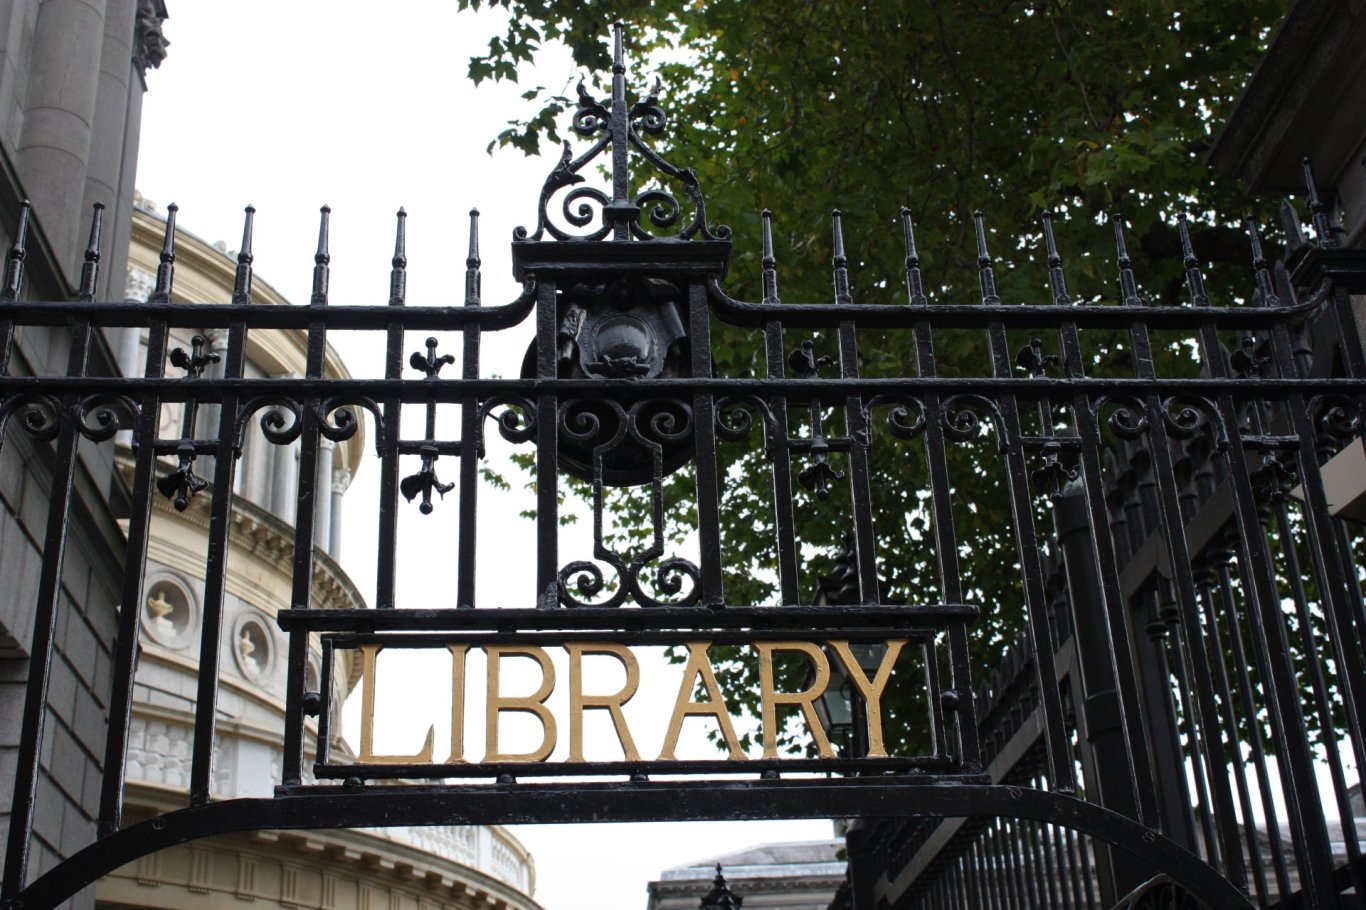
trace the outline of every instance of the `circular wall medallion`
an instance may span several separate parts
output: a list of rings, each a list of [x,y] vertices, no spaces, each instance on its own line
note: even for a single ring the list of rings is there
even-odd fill
[[[147,586],[141,609],[141,621],[144,631],[157,643],[170,648],[184,648],[189,644],[192,637],[191,633],[197,624],[198,606],[187,585],[177,579],[167,576],[155,577]]]
[[[273,639],[267,618],[255,613],[246,613],[237,619],[230,644],[237,666],[245,678],[255,681],[263,681],[269,678],[274,662]]]

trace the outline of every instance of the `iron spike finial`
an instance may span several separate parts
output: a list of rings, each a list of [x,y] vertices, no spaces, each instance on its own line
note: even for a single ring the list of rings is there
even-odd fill
[[[833,238],[833,256],[835,304],[848,304],[852,302],[852,297],[850,291],[846,254],[842,229],[842,211],[834,208],[831,213]]]
[[[1311,160],[1307,155],[1302,161],[1308,201],[1317,244],[1319,248],[1333,248],[1337,246],[1328,207],[1320,195],[1313,173]]]
[[[624,43],[624,23],[618,19],[613,25],[614,52],[613,57],[613,74],[618,75],[624,75],[626,71],[625,66]]]
[[[1245,222],[1250,244],[1256,281],[1260,294],[1262,306],[1275,307],[1280,305],[1279,297],[1276,293],[1273,279],[1261,245],[1255,223],[1252,218],[1248,217]]]
[[[1188,227],[1188,219],[1184,212],[1178,215],[1178,228],[1182,247],[1183,259],[1192,306],[1201,307],[1209,306],[1209,300],[1205,289],[1202,272],[1193,250]]]
[[[31,211],[31,204],[26,198],[20,205],[20,211],[13,242],[10,247],[6,263],[4,285],[0,292],[0,300],[11,301],[17,299],[22,287],[23,270],[26,251],[27,235]]]
[[[1139,296],[1130,256],[1128,252],[1124,234],[1123,222],[1119,215],[1111,215],[1117,251],[1117,261],[1119,269],[1120,290],[1122,304],[1129,306],[1141,306],[1142,302]]]
[[[1042,218],[1049,274],[1050,287],[1055,305],[1070,305],[1071,301],[1067,291],[1061,258],[1058,252],[1053,225],[1054,211],[1048,210],[1042,213]]]
[[[167,208],[167,215],[165,232],[152,299],[155,303],[169,303],[173,287],[175,255],[175,227],[178,205],[171,203]]]
[[[479,306],[481,297],[481,277],[480,272],[481,262],[479,250],[479,231],[478,227],[480,214],[477,208],[470,209],[469,247],[466,263],[467,268],[466,273],[465,304],[469,306]]]
[[[105,209],[104,203],[96,202],[93,207],[89,240],[84,255],[81,277],[78,288],[77,297],[82,300],[94,300],[101,256],[100,249],[103,213]]]
[[[233,296],[233,304],[246,304],[250,302],[253,255],[252,249],[255,207],[249,204],[244,211],[244,222],[241,246],[238,254]]]
[[[992,260],[988,252],[982,210],[976,210],[973,215],[978,256],[979,274],[982,296],[982,303],[986,305],[997,305],[1001,303],[996,287]]]
[[[323,305],[327,304],[330,256],[328,247],[329,241],[330,206],[324,204],[320,209],[320,221],[318,247],[315,256],[315,263],[312,293],[310,303],[314,305]]]
[[[912,214],[909,207],[904,206],[900,209],[906,252],[906,275],[908,298],[911,305],[916,306],[928,305],[928,301],[924,292],[920,261],[915,240]]]
[[[396,228],[394,252],[391,262],[391,276],[389,305],[394,306],[403,306],[406,294],[406,234],[405,227],[407,214],[405,209],[401,207],[396,213]]]
[[[762,274],[763,304],[775,304],[779,302],[776,262],[773,245],[771,224],[772,216],[772,211],[766,208],[761,213],[762,254],[761,265]]]

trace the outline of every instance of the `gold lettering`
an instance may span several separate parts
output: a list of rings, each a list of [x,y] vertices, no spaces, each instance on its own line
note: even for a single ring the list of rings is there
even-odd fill
[[[362,709],[359,763],[399,764],[412,763],[431,763],[433,755],[434,727],[429,727],[422,749],[415,755],[378,755],[373,752],[375,697],[377,682],[376,661],[382,645],[359,645],[362,658]]]
[[[509,644],[484,646],[487,657],[486,746],[485,762],[530,762],[541,761],[551,754],[556,744],[557,732],[555,719],[545,704],[555,685],[555,671],[548,654],[538,646]],[[504,711],[519,711],[532,714],[540,720],[543,731],[542,742],[538,748],[526,753],[504,753],[499,751],[498,736],[498,714]],[[529,657],[541,665],[542,685],[530,696],[499,696],[500,661],[504,655]]]
[[[622,706],[634,696],[639,686],[639,664],[627,646],[613,643],[566,643],[564,647],[569,656],[570,694],[570,744],[568,761],[583,761],[583,711],[588,708],[599,708],[608,710],[626,760],[637,761],[641,759],[627,725]],[[622,689],[613,695],[585,695],[582,690],[582,658],[585,654],[611,656],[621,663],[627,678]]]
[[[469,644],[448,644],[447,648],[452,656],[451,728],[450,739],[450,755],[446,762],[453,764],[462,764],[466,762],[464,754],[464,711],[466,659],[469,648]]]
[[[886,650],[872,681],[865,674],[852,654],[848,641],[834,641],[828,642],[844,665],[851,682],[865,700],[867,712],[868,744],[867,758],[881,758],[887,756],[883,739],[881,699],[901,650],[907,644],[907,640],[888,640],[886,644]]]
[[[689,653],[679,691],[659,759],[663,761],[675,759],[675,752],[685,717],[694,715],[715,716],[731,760],[742,760],[746,757],[740,748],[730,715],[718,686],[707,652],[711,642],[686,642]],[[693,702],[692,697],[696,679],[700,679],[708,697],[709,702]]]
[[[754,646],[758,652],[761,690],[761,709],[765,758],[777,758],[779,725],[777,717],[779,705],[799,706],[822,759],[833,757],[834,752],[816,713],[814,704],[828,686],[831,671],[828,658],[822,649],[814,643],[802,641],[779,641],[775,642],[756,642]],[[790,651],[803,653],[815,667],[815,678],[810,687],[800,692],[790,693],[776,691],[772,654],[777,651]]]

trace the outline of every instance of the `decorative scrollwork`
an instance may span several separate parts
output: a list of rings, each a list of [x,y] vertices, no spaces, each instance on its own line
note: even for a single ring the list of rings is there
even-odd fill
[[[653,573],[653,587],[662,597],[657,597],[647,592],[641,584],[641,575],[646,574],[644,565],[634,564],[628,569],[627,578],[631,593],[637,602],[645,607],[684,607],[696,605],[700,598],[700,571],[694,563],[679,556],[662,561]],[[685,591],[684,577],[691,583]]]
[[[505,439],[515,444],[525,443],[534,437],[536,429],[536,405],[531,399],[512,395],[498,395],[485,400],[480,406],[479,414],[481,428],[485,419],[492,416],[498,426],[498,433]],[[480,454],[482,458],[484,448],[481,430],[480,445]],[[502,410],[495,413],[493,409],[501,406]]]
[[[261,412],[259,423],[263,434],[270,443],[277,445],[289,445],[299,438],[302,428],[302,406],[295,400],[281,396],[263,396],[247,400],[239,411],[234,429],[234,447],[240,452],[243,442],[245,426],[254,414]]]
[[[644,144],[641,137],[662,135],[668,119],[658,102],[661,85],[658,78],[647,96],[627,107],[624,51],[618,26],[612,96],[602,101],[592,97],[581,79],[577,86],[577,105],[571,121],[572,132],[586,138],[598,137],[593,146],[575,159],[566,141],[560,159],[547,177],[541,191],[535,233],[520,226],[513,231],[515,241],[540,241],[548,235],[558,240],[599,240],[615,233],[615,240],[661,240],[646,227],[662,232],[678,227],[670,239],[689,240],[698,237],[712,241],[729,237],[728,228],[709,229],[706,220],[705,203],[694,171],[674,166]],[[574,229],[588,229],[573,235],[547,217],[551,201],[562,189],[584,182],[581,172],[610,146],[614,149],[611,195],[590,187],[580,187],[567,193],[560,208],[563,220]],[[692,218],[685,220],[678,195],[655,186],[634,194],[629,167],[620,166],[632,148],[662,177],[678,182],[692,207]]]
[[[981,414],[985,415],[994,432],[999,453],[1005,451],[1004,420],[995,401],[974,393],[950,396],[942,401],[942,421],[945,435],[953,441],[964,443],[971,441],[979,435],[984,425]]]
[[[739,442],[746,439],[753,427],[755,415],[759,416],[764,425],[766,448],[771,447],[774,441],[770,438],[775,422],[773,414],[766,401],[755,396],[737,395],[718,399],[715,404],[716,420],[716,429],[718,437],[729,442]]]
[[[1127,395],[1113,395],[1100,398],[1095,402],[1094,411],[1099,415],[1108,407],[1113,405],[1114,409],[1106,420],[1106,425],[1117,438],[1134,441],[1147,432],[1149,424],[1145,406],[1138,398]]]
[[[559,599],[565,606],[573,608],[618,608],[624,603],[627,596],[627,587],[617,583],[606,601],[591,601],[609,587],[602,569],[593,561],[579,560],[565,565],[558,574]],[[617,559],[610,562],[619,575],[622,568]]]
[[[1346,443],[1360,434],[1363,422],[1358,402],[1347,396],[1336,394],[1327,394],[1313,397],[1310,401],[1308,409],[1315,427],[1324,438],[1338,444]]]
[[[112,438],[121,429],[131,428],[135,416],[140,410],[137,404],[127,396],[107,394],[100,394],[81,400],[76,407],[77,425],[82,435],[95,442],[102,442]]]
[[[367,398],[353,398],[345,401],[338,399],[324,400],[318,407],[319,433],[333,442],[345,441],[355,436],[361,425],[354,408],[358,406],[368,411],[376,422],[376,455],[382,454],[378,443],[383,437],[383,415],[377,403]]]
[[[61,422],[63,418],[63,409],[58,400],[53,396],[31,393],[24,393],[6,400],[0,412],[0,427],[4,426],[12,416],[18,415],[20,424],[29,435],[39,440],[50,441],[59,435]]]
[[[1190,439],[1207,430],[1212,433],[1217,449],[1221,451],[1227,447],[1227,436],[1222,419],[1216,406],[1206,398],[1182,393],[1162,400],[1162,413],[1164,425],[1171,436],[1182,439]]]
[[[908,396],[893,394],[874,396],[866,405],[866,412],[870,415],[881,407],[890,407],[885,417],[888,430],[894,437],[905,440],[913,440],[923,432],[926,426],[925,407],[920,399]]]

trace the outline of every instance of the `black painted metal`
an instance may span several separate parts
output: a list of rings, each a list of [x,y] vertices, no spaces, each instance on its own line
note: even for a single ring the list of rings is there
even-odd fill
[[[859,820],[851,832],[852,883],[836,906],[958,907],[1143,906],[1193,893],[1210,906],[1332,906],[1363,883],[1347,775],[1366,758],[1360,714],[1366,694],[1365,613],[1350,532],[1329,514],[1318,465],[1360,436],[1366,371],[1348,295],[1366,289],[1366,253],[1343,250],[1310,182],[1316,236],[1272,269],[1253,237],[1254,303],[1213,305],[1181,224],[1189,305],[1143,305],[1117,223],[1119,306],[1072,301],[1049,215],[1043,224],[1049,299],[1026,306],[1000,301],[979,213],[980,304],[928,300],[909,211],[903,211],[906,305],[855,304],[840,212],[833,213],[833,301],[807,305],[780,301],[769,212],[762,213],[762,301],[742,303],[724,292],[730,233],[709,224],[696,178],[649,148],[666,121],[654,93],[631,106],[618,32],[610,100],[597,101],[581,88],[573,129],[594,144],[576,159],[566,152],[544,185],[535,232],[518,229],[512,249],[521,295],[504,306],[483,305],[476,212],[472,212],[462,306],[407,307],[404,215],[400,209],[386,305],[328,307],[328,211],[324,207],[309,306],[268,308],[250,303],[252,210],[248,210],[232,303],[172,303],[174,209],[153,299],[144,304],[92,301],[99,218],[78,300],[20,303],[25,234],[21,223],[0,291],[0,426],[55,444],[49,518],[3,892],[11,907],[51,907],[104,873],[143,853],[211,834],[268,827],[834,816]],[[355,764],[329,750],[335,655],[365,643],[400,649],[466,643],[751,641],[760,636],[811,641],[908,639],[923,657],[927,753],[886,757],[810,759]],[[26,866],[77,444],[109,438],[129,430],[134,454],[130,520],[97,842],[30,883]],[[301,443],[291,605],[278,619],[289,638],[281,783],[274,799],[211,802],[218,664],[234,473],[248,419],[275,445]],[[210,530],[189,808],[122,829],[122,794],[152,496],[186,507],[193,497],[210,497]],[[321,447],[350,438],[369,420],[381,479],[375,609],[323,611],[313,603],[315,473]],[[477,502],[488,431],[536,449],[535,571],[503,584],[500,603],[477,603]],[[732,482],[719,455],[730,444],[763,449],[771,466],[776,606],[728,601],[722,511]],[[1005,479],[1022,602],[969,604],[975,580],[955,524],[955,502],[973,493],[949,449],[966,445]],[[396,594],[398,509],[436,512],[453,492],[458,530],[450,602],[401,603]],[[876,516],[919,509],[931,527],[938,596],[922,604],[892,602],[880,581]],[[877,501],[872,457],[894,439],[922,443],[926,486],[921,505]],[[1027,630],[987,688],[973,686],[972,622],[986,610],[1020,611]],[[148,361],[143,377],[87,377],[86,356],[94,328],[148,329]],[[323,370],[328,333],[356,328],[385,333],[383,377],[337,380]],[[71,327],[68,367],[61,375],[13,376],[7,366],[16,328]],[[247,337],[281,327],[308,333],[304,376],[245,378]],[[536,334],[522,379],[485,379],[481,336],[530,322]],[[841,596],[802,606],[803,551],[838,546],[851,541]],[[642,485],[651,525],[632,551],[604,532],[609,486]],[[568,475],[588,481],[595,515],[592,554],[569,553],[557,520]],[[687,471],[696,486],[694,552],[673,551],[664,524],[667,473]],[[915,352],[915,376],[861,377],[860,346],[871,328],[897,335]],[[979,331],[990,366],[982,375],[940,376],[936,332]],[[716,369],[711,338],[716,322],[758,330],[755,374]],[[848,522],[822,541],[797,537],[794,505],[805,497],[848,499]],[[1177,379],[1157,371],[1151,331],[1176,330],[1199,347],[1202,375]],[[1094,375],[1085,350],[1090,330],[1125,332],[1133,360],[1128,376]],[[184,402],[181,436],[158,438],[159,408]],[[581,184],[610,145],[611,194]],[[309,636],[322,640],[321,691],[306,687]],[[1334,857],[1326,806],[1345,818],[1344,857]],[[166,350],[172,328],[196,332],[190,352]],[[644,161],[654,182],[635,190],[630,161]],[[459,416],[459,439],[439,438],[443,413]],[[401,432],[404,411],[423,417],[420,439]],[[421,351],[405,351],[406,332],[432,333]],[[375,782],[389,777],[431,781],[394,790]],[[223,351],[206,349],[211,329],[227,335]],[[1316,755],[1325,756],[1330,785],[1318,785]],[[1038,336],[1012,351],[1012,332]],[[846,775],[804,780],[788,771]]]

